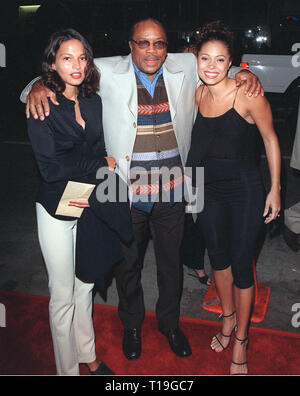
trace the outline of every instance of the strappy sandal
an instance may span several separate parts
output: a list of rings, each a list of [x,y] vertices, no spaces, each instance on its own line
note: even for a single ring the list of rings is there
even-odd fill
[[[239,341],[241,344],[242,345],[246,342],[247,342],[246,349],[248,348],[248,336],[244,339],[243,340],[239,339],[235,334],[235,340]],[[231,363],[237,366],[243,366],[248,364],[248,361],[242,362],[243,363],[238,363],[232,360]],[[247,373],[237,373],[235,374],[230,374],[233,375],[240,375],[245,376],[249,374]]]
[[[224,346],[221,342],[218,337],[218,335],[215,335],[212,340],[212,342],[215,338],[219,344],[222,348],[222,351],[217,351],[211,347],[211,349],[218,353],[223,351],[227,349],[229,345],[229,343],[225,348]],[[221,334],[222,337],[227,338],[231,338],[233,332],[236,328],[236,324],[229,335],[227,335],[223,334],[222,330],[217,334]],[[228,315],[223,315],[222,313],[219,317],[219,319],[228,318],[233,316],[236,312],[237,311],[235,311]]]
[[[208,275],[207,274],[201,277],[199,276],[197,271],[194,268],[193,270],[195,273],[196,274],[188,273],[188,275],[193,277],[199,280],[200,283],[206,286],[210,286],[212,282]],[[207,282],[210,280],[210,283]]]

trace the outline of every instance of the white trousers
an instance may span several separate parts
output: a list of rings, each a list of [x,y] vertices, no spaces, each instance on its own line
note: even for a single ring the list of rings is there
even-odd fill
[[[79,375],[79,363],[88,363],[96,360],[95,349],[95,340],[92,316],[92,312],[93,302],[92,297],[93,283],[86,283],[79,280],[75,275],[75,247],[77,220],[73,221],[64,221],[56,219],[50,215],[48,213],[41,204],[37,203],[36,207],[39,241],[46,266],[49,280],[50,302],[49,306],[50,324],[53,342],[56,365],[58,375]]]

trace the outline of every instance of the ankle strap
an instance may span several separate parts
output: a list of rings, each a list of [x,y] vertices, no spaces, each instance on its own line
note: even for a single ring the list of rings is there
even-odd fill
[[[248,335],[245,339],[239,339],[236,335],[235,333],[235,339],[240,342],[242,343],[240,344],[244,344],[248,339]]]
[[[237,312],[235,311],[234,310],[231,314],[227,315],[224,315],[222,312],[219,316],[219,319],[226,318],[228,318],[232,316]]]

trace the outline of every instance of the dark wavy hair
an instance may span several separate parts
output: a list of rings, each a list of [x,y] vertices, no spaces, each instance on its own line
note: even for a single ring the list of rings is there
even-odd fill
[[[201,49],[204,44],[210,41],[220,41],[224,43],[228,49],[230,55],[231,61],[234,55],[234,35],[227,25],[224,24],[219,21],[214,21],[209,23],[208,23],[201,28],[198,38],[197,45],[197,56]]]
[[[73,29],[65,29],[53,33],[50,38],[47,46],[44,51],[42,65],[42,79],[45,86],[57,93],[62,93],[65,89],[65,84],[64,82],[56,71],[52,69],[52,64],[55,63],[56,55],[62,43],[66,41],[74,39],[78,40],[82,43],[87,59],[87,64],[84,81],[78,87],[80,95],[87,97],[97,92],[99,89],[100,74],[94,63],[92,49],[90,45],[84,37],[80,33]]]

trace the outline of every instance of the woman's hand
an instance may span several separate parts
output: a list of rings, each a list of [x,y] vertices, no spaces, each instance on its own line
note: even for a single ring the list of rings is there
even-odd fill
[[[70,200],[68,206],[74,206],[80,208],[89,208],[90,206],[88,200],[83,198],[79,198],[77,199],[73,199],[71,202]],[[109,170],[114,171],[114,170],[116,166],[116,162],[114,158],[112,157],[105,157],[107,161],[109,169]]]
[[[114,171],[116,166],[116,161],[114,157],[105,157],[107,161],[109,169],[109,170]]]
[[[280,190],[278,189],[271,189],[266,199],[265,209],[264,210],[263,217],[267,217],[266,218],[264,222],[266,225],[277,218],[280,211],[281,206],[280,199]]]
[[[83,198],[79,198],[77,199],[73,199],[71,202],[70,200],[68,206],[74,206],[80,208],[86,208],[90,207],[88,200],[88,199]]]

